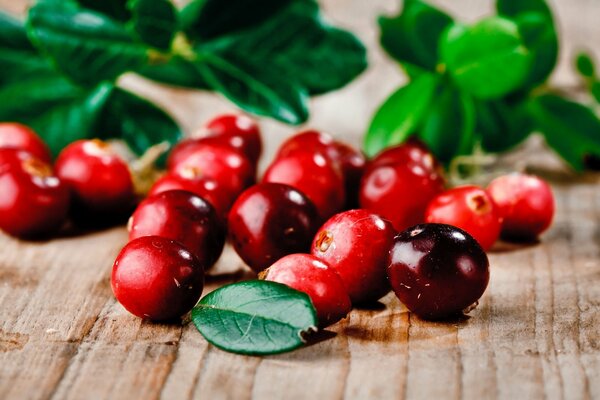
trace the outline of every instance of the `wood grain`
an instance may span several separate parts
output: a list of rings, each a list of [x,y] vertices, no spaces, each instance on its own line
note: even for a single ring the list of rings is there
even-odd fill
[[[261,358],[230,355],[209,345],[192,325],[155,325],[132,317],[113,299],[110,288],[111,262],[127,239],[124,227],[73,237],[57,238],[49,242],[27,243],[0,234],[0,399],[200,399],[338,399],[446,398],[451,399],[600,399],[600,175],[574,176],[534,138],[525,149],[507,157],[507,163],[519,161],[551,181],[557,198],[557,215],[553,226],[536,245],[520,246],[500,244],[491,252],[491,283],[479,306],[468,319],[446,323],[425,322],[409,314],[392,294],[384,298],[378,308],[354,310],[347,319],[328,329],[315,343],[292,353]],[[369,47],[371,67],[361,78],[339,92],[313,99],[310,126],[327,129],[357,145],[375,107],[404,79],[395,65],[378,49],[374,20],[379,13],[396,11],[395,1],[326,0],[322,2],[330,19],[357,32]],[[567,86],[574,82],[569,63],[573,50],[582,43],[600,55],[600,30],[597,0],[554,0],[564,35],[562,59],[554,81]],[[120,83],[160,102],[190,131],[211,115],[231,107],[216,95],[164,88],[130,75]],[[207,292],[225,283],[251,276],[229,248],[208,280]],[[490,11],[493,2],[480,0],[440,1],[434,2],[470,21]],[[263,121],[267,154],[262,167],[292,129],[270,121]],[[0,7],[15,12],[23,11],[24,1],[0,0]]]

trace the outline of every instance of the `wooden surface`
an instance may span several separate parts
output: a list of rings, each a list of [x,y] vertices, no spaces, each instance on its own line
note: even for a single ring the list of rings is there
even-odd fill
[[[551,180],[559,206],[554,224],[538,244],[523,246],[498,245],[490,254],[491,278],[488,290],[469,319],[452,323],[424,322],[406,312],[392,294],[384,298],[380,308],[353,311],[348,318],[327,330],[318,343],[288,354],[259,358],[229,354],[209,346],[192,325],[155,325],[130,316],[113,298],[110,288],[110,272],[113,259],[127,240],[124,227],[75,237],[66,237],[40,243],[21,242],[0,234],[0,399],[185,399],[189,398],[222,399],[380,399],[405,398],[600,399],[600,175],[571,176],[559,161],[533,140],[528,151],[509,156]],[[313,100],[311,126],[325,128],[356,145],[374,108],[403,79],[396,66],[383,55],[376,45],[375,18],[382,10],[393,11],[395,1],[324,0],[329,18],[356,31],[370,48],[371,69],[357,81],[340,92]],[[566,86],[574,84],[568,60],[579,42],[600,55],[600,7],[596,0],[555,0],[567,50],[554,81]],[[122,84],[163,102],[188,131],[215,113],[231,107],[216,96],[161,88],[134,77],[126,77]],[[208,283],[207,290],[249,276],[237,257],[228,249]],[[469,21],[487,12],[492,2],[479,0],[439,1]],[[264,124],[269,155],[292,129],[266,120]],[[23,9],[22,2],[0,0],[0,7],[17,12]]]

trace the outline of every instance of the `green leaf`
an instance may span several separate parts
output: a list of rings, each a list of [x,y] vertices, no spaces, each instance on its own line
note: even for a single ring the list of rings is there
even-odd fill
[[[142,75],[153,80],[171,85],[199,89],[211,89],[205,81],[203,77],[199,72],[197,68],[192,61],[186,59],[180,56],[173,56],[167,63],[150,64],[142,68],[139,72]]]
[[[600,104],[600,81],[593,81],[590,90],[592,95],[598,104],[599,102]]]
[[[437,76],[429,74],[423,74],[407,85],[399,89],[388,98],[378,110],[372,120],[365,137],[364,150],[368,156],[374,156],[386,147],[399,144],[406,140],[415,130],[426,114],[437,88],[439,80]]]
[[[552,14],[550,9],[545,0],[497,0],[496,6],[498,14],[511,17],[515,17],[519,14],[529,12],[534,12],[552,19]]]
[[[428,108],[417,131],[417,136],[422,139],[441,162],[448,163],[457,155],[473,153],[474,143],[475,110],[472,98],[462,93],[451,85],[446,84],[438,87],[432,102]]]
[[[131,10],[133,17],[131,23],[133,29],[142,41],[154,47],[165,50],[169,49],[172,40],[176,32],[178,23],[177,12],[171,2],[167,0],[130,0],[127,7]]]
[[[308,95],[304,89],[283,76],[271,74],[269,70],[250,64],[241,59],[233,60],[226,60],[211,54],[203,54],[197,65],[198,70],[213,89],[221,93],[230,100],[246,111],[259,115],[269,116],[290,124],[300,124],[308,119]]]
[[[554,95],[545,95],[532,100],[529,106],[537,127],[544,135],[548,144],[562,156],[575,170],[580,171],[584,169],[584,160],[591,156],[600,157],[600,121],[592,110],[578,103],[570,101]]]
[[[476,124],[476,132],[481,138],[482,147],[487,151],[492,152],[499,152],[507,150],[513,147],[525,139],[533,130],[532,122],[523,104],[512,104],[505,100],[500,100],[487,102],[481,101],[475,101],[475,107],[477,119]]]
[[[446,35],[442,38],[441,49],[442,58],[449,73],[460,88],[478,98],[485,99],[499,98],[521,87],[528,75],[530,70],[531,58],[527,49],[523,43],[517,25],[508,19],[496,17],[492,17],[483,20],[470,27],[456,25],[447,31]]]
[[[85,8],[99,12],[105,14],[118,21],[125,22],[131,18],[131,13],[127,6],[128,0],[78,0],[76,1]]]
[[[395,17],[380,17],[378,21],[381,33],[380,40],[382,47],[394,58],[403,63],[409,63],[434,72],[439,60],[438,50],[440,38],[445,29],[453,22],[448,15],[420,0],[406,0],[401,13]]]
[[[576,60],[576,67],[579,73],[584,77],[588,78],[592,78],[596,75],[594,63],[590,55],[584,52],[582,52],[577,55]]]
[[[0,11],[0,50],[6,50],[7,48],[23,50],[33,50],[33,47],[28,39],[26,31],[22,22]]]
[[[93,85],[104,80],[113,80],[126,71],[136,70],[148,62],[148,47],[136,41],[124,26],[102,14],[92,11],[83,10],[73,3],[66,1],[61,3],[49,2],[40,2],[29,10],[28,26],[29,36],[35,44],[44,50],[53,60],[57,67],[75,81],[85,85]]]
[[[246,281],[224,286],[206,295],[192,311],[192,320],[200,332],[208,342],[219,348],[230,352],[253,355],[262,355],[283,353],[300,347],[306,342],[302,336],[317,328],[316,312],[308,296],[279,283],[264,281]]]

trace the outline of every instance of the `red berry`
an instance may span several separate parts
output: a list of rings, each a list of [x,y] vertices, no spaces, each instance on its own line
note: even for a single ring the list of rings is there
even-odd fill
[[[431,173],[432,172],[442,175],[442,167],[434,156],[424,143],[416,139],[411,139],[399,145],[386,149],[375,157],[370,163],[369,168],[382,165],[397,164],[405,164],[416,165]]]
[[[276,183],[263,183],[254,186],[245,191],[235,202],[230,212],[228,224],[231,241],[236,251],[245,262],[256,272],[260,272],[277,260],[286,255],[299,252],[307,252],[310,247],[311,240],[318,227],[319,218],[315,207],[309,199],[302,193],[290,186]]]
[[[197,257],[206,270],[210,268],[217,260],[223,250],[225,235],[214,209],[208,202],[190,192],[179,190],[173,190],[160,193],[149,197],[138,206],[130,221],[130,227],[129,241],[144,236],[159,236],[178,241]]]
[[[262,141],[259,128],[256,122],[249,117],[244,115],[227,114],[215,118],[208,122],[205,131],[206,137],[213,137],[222,139],[232,147],[237,149],[244,154],[256,165],[262,152]]]
[[[489,264],[486,254],[476,240],[463,230],[449,225],[437,224],[423,224],[411,228],[397,235],[390,253],[388,273],[393,290],[404,305],[412,312],[425,319],[439,319],[459,315],[475,304],[485,291],[489,280]]]
[[[514,173],[497,178],[492,181],[487,189],[500,210],[503,220],[501,235],[510,239],[533,240],[550,226],[553,218],[555,205],[552,190],[546,182],[536,176]]]
[[[312,244],[311,253],[328,264],[338,272],[344,283],[353,304],[363,303],[377,300],[390,291],[390,287],[387,278],[387,255],[391,247],[395,232],[391,224],[378,216],[368,211],[359,209],[347,211],[334,216],[325,223],[317,233]]]
[[[416,224],[424,222],[426,208],[429,201],[444,190],[444,178],[434,169],[427,169],[416,163],[395,163],[375,165],[367,170],[362,180],[359,199],[361,207],[370,210],[391,222],[396,230],[401,231]]]
[[[275,160],[266,171],[263,178],[263,182],[271,182],[288,184],[302,192],[314,203],[323,221],[343,208],[345,197],[345,192],[343,179],[337,165],[321,153],[309,151],[303,152],[297,152]]]
[[[469,185],[451,189],[438,195],[430,202],[425,215],[426,222],[453,225],[466,231],[477,240],[484,250],[491,248],[500,235],[502,220],[500,213],[489,194],[484,190],[478,187]]]
[[[131,313],[139,317],[159,321],[171,320],[182,316],[192,309],[199,299],[203,290],[204,276],[202,265],[187,249],[177,242],[166,238],[155,236],[145,236],[131,241],[125,246],[117,257],[113,266],[111,283],[113,292],[118,301]]]
[[[334,161],[338,162],[338,154],[335,148],[335,141],[332,136],[326,133],[315,130],[307,130],[298,133],[292,136],[284,142],[281,145],[275,158],[281,158],[289,156],[298,151],[310,151],[323,153],[329,157]]]
[[[345,317],[351,310],[351,302],[341,279],[335,270],[322,261],[309,254],[291,254],[277,261],[260,275],[263,279],[284,284],[292,288],[305,293],[309,296],[317,312],[320,327],[324,327],[332,324]]]
[[[177,159],[173,160],[169,163],[170,171],[183,176],[192,175],[216,180],[220,184],[229,188],[231,192],[238,194],[255,182],[255,166],[243,155],[233,148],[217,143],[209,139],[198,140],[186,147],[182,154],[177,155]]]
[[[80,140],[70,144],[60,153],[56,163],[57,174],[72,190],[74,205],[73,210],[75,219],[80,223],[107,223],[126,218],[135,204],[136,199],[131,174],[125,161],[111,149],[110,145],[99,140]]]
[[[0,149],[0,229],[14,236],[24,238],[30,238],[51,233],[59,229],[65,221],[69,206],[69,190],[53,173],[50,165],[38,159],[28,152],[16,149]]]
[[[24,150],[33,155],[40,160],[47,163],[51,163],[52,159],[50,151],[48,147],[38,135],[30,128],[22,124],[10,122],[3,123],[0,123],[0,148],[14,148]]]
[[[184,190],[193,193],[207,201],[212,205],[223,226],[225,226],[228,213],[237,195],[226,185],[224,186],[214,179],[202,177],[201,174],[197,174],[194,169],[183,170],[180,174],[168,172],[156,181],[152,187],[149,194],[151,196],[167,191],[174,190]]]

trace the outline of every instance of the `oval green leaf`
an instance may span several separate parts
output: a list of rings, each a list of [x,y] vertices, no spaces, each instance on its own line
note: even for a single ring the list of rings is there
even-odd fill
[[[507,19],[498,17],[490,17],[470,27],[455,25],[447,31],[441,42],[441,55],[448,71],[460,88],[478,98],[487,99],[499,98],[517,89],[522,86],[530,71],[531,57],[521,38],[518,27],[515,23]]]
[[[410,83],[394,92],[382,105],[375,114],[365,136],[364,150],[367,155],[372,157],[387,147],[399,144],[406,140],[415,130],[425,115],[432,101],[439,80],[437,76],[428,73],[424,73]]]
[[[130,0],[127,5],[132,14],[132,19],[129,24],[142,41],[154,47],[165,50],[169,49],[170,45],[178,26],[177,13],[172,3],[167,0]]]
[[[317,319],[315,310],[308,296],[279,283],[264,281],[245,281],[224,286],[206,295],[192,311],[192,320],[200,332],[208,342],[223,350],[239,354],[258,355],[276,354],[293,350],[305,344],[304,335],[316,329]]]
[[[594,63],[591,57],[588,53],[582,52],[577,55],[576,60],[576,67],[578,71],[583,77],[588,78],[592,78],[596,75]]]

